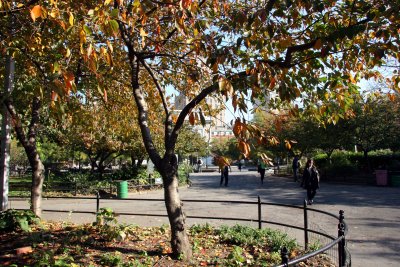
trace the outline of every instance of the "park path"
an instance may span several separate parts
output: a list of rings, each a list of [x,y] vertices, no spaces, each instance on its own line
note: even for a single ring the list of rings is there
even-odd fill
[[[339,210],[344,210],[349,232],[347,239],[352,258],[352,266],[359,267],[392,266],[399,266],[400,262],[400,208],[400,187],[385,187],[333,184],[323,183],[317,194],[313,208],[338,214]],[[299,184],[288,178],[268,176],[265,182],[261,185],[258,173],[254,171],[232,169],[228,187],[219,187],[219,172],[207,172],[191,174],[192,186],[179,188],[180,195],[183,200],[223,200],[256,201],[259,195],[263,202],[269,202],[296,205],[302,205],[306,192],[300,188]],[[203,216],[257,218],[257,208],[253,205],[239,205],[223,203],[197,203],[185,202],[184,211],[189,216]],[[127,212],[143,214],[166,214],[164,203],[157,201],[149,201],[101,200],[101,207],[112,207],[115,211],[120,213]],[[286,223],[302,225],[303,221],[302,211],[287,210],[273,206],[263,207],[263,219]],[[94,211],[96,207],[93,200],[87,200],[43,199],[43,209],[83,210]],[[85,214],[44,212],[43,218],[47,220],[62,220],[66,222],[82,223],[94,221],[94,214]],[[162,217],[136,216],[120,216],[118,221],[145,226],[154,226],[168,223],[167,219]],[[328,234],[335,235],[337,231],[337,222],[333,219],[320,218],[318,214],[310,213],[311,227],[326,230]],[[163,198],[163,190],[138,193],[130,193],[128,198],[159,199]],[[28,202],[19,200],[10,200],[10,208],[27,208]],[[303,238],[303,232],[282,228],[291,236],[302,242]],[[214,225],[241,223],[233,221],[207,220]],[[206,223],[203,219],[188,219],[187,224]],[[257,226],[256,221],[252,225]]]

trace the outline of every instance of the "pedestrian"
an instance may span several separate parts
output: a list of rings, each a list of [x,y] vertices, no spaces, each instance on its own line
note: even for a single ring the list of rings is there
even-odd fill
[[[229,171],[230,167],[229,165],[225,165],[223,169],[221,171],[221,177],[220,186],[222,186],[223,182],[226,188],[228,185],[229,175]]]
[[[313,204],[313,200],[316,194],[317,189],[319,189],[319,174],[317,169],[314,163],[313,159],[308,159],[308,160],[304,169],[303,174],[303,180],[301,184],[301,186],[305,188],[307,191],[307,204],[311,205]]]
[[[201,173],[202,171],[202,165],[203,163],[201,159],[200,158],[197,162],[198,168],[198,172]]]
[[[260,173],[261,183],[262,185],[265,177],[266,166],[265,162],[261,159],[259,160],[258,169],[259,174]]]
[[[292,166],[294,177],[294,181],[297,182],[298,180],[298,172],[301,165],[300,164],[299,158],[296,154],[293,160],[292,165]]]
[[[242,164],[240,160],[239,159],[238,168],[240,172],[242,168]]]

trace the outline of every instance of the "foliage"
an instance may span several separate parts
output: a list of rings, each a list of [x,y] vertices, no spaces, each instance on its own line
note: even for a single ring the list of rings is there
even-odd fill
[[[247,226],[240,225],[236,225],[232,227],[222,226],[218,233],[221,237],[222,241],[231,243],[240,246],[254,246],[258,244],[264,244],[268,246],[272,252],[276,252],[280,250],[284,245],[290,251],[294,249],[298,246],[294,239],[289,239],[288,235],[279,231],[266,228],[260,230],[252,228]]]
[[[370,173],[366,167],[366,159],[363,153],[359,152],[339,151],[335,151],[329,159],[326,154],[317,154],[313,157],[316,165],[323,175],[336,176],[349,176],[359,174]],[[400,159],[400,155],[389,150],[379,150],[377,151],[371,151],[369,154],[369,160],[373,170],[378,169],[387,169],[391,170],[396,171],[400,170],[400,166],[399,163]]]
[[[109,95],[132,92],[139,127],[125,127],[139,132],[148,154],[164,178],[173,179],[176,173],[175,149],[178,135],[187,117],[192,124],[205,124],[206,96],[216,96],[222,102],[231,101],[234,110],[245,114],[248,110],[247,102],[267,104],[269,108],[287,108],[287,115],[298,116],[302,114],[313,117],[322,124],[336,123],[342,118],[349,118],[354,113],[351,106],[354,95],[359,93],[358,82],[363,79],[378,79],[386,82],[391,90],[399,91],[400,77],[397,70],[388,77],[382,76],[378,67],[400,60],[398,35],[399,7],[397,1],[264,1],[209,1],[183,0],[171,3],[163,1],[31,1],[23,3],[1,0],[0,11],[5,15],[0,17],[1,33],[0,50],[3,55],[13,55],[22,67],[17,68],[22,74],[16,87],[23,111],[27,111],[24,99],[26,95],[32,96],[36,103],[45,100],[47,110],[58,110],[59,118],[64,116],[65,105],[73,97],[85,99],[95,95],[94,103],[103,103],[113,112],[112,105],[108,106]],[[233,126],[233,132],[238,139],[239,149],[246,159],[251,155],[251,139],[263,144],[277,142],[268,132],[237,117]],[[167,94],[167,86],[188,98],[188,104],[178,113],[173,112],[173,106]],[[171,229],[182,229],[184,222],[181,208],[166,202],[169,216],[178,216],[169,220],[177,224]],[[112,127],[102,128],[101,120],[93,132],[103,128],[108,134],[91,139],[115,148]],[[188,247],[184,233],[172,235],[183,239],[171,243],[184,245],[173,248],[177,254],[179,249]],[[114,150],[108,150],[100,155],[103,163]],[[121,121],[126,112],[121,105],[115,113],[120,112]],[[176,188],[169,188],[168,194],[176,194]],[[8,30],[10,22],[18,31]],[[290,140],[279,140],[286,147]],[[92,164],[97,163],[92,153]],[[179,197],[167,196],[167,200]],[[40,180],[34,182],[40,187]]]
[[[178,179],[179,185],[183,185],[188,184],[189,180],[189,176],[192,171],[193,173],[193,167],[187,162],[183,163],[180,163],[178,167]]]
[[[184,158],[186,158],[192,155],[205,156],[207,152],[207,148],[208,146],[204,138],[197,132],[193,128],[188,126],[184,126],[181,130],[177,140],[176,146],[175,150],[178,155]]]
[[[2,235],[2,240],[7,241],[9,249],[18,248],[22,245],[32,247],[32,252],[21,257],[10,253],[6,250],[0,250],[0,266],[6,263],[18,266],[94,266],[104,266],[135,267],[160,265],[161,266],[205,266],[209,265],[230,266],[272,266],[280,263],[280,257],[278,252],[271,252],[268,244],[259,239],[260,243],[253,243],[253,245],[232,245],[221,238],[219,228],[215,228],[208,224],[202,225],[193,225],[190,229],[191,241],[193,246],[194,256],[190,263],[170,258],[171,248],[168,244],[170,231],[169,227],[154,227],[148,228],[129,225],[123,225],[113,224],[106,227],[91,224],[73,225],[72,224],[54,223],[45,223],[43,229],[38,229],[28,233],[18,233],[10,232]],[[290,254],[291,259],[305,252],[294,249]],[[326,260],[319,262],[318,266],[330,263]],[[117,234],[123,231],[125,238]],[[247,230],[251,237],[256,235]],[[2,256],[7,253],[7,258]]]
[[[101,226],[108,225],[112,223],[116,223],[117,221],[115,217],[115,215],[112,209],[110,208],[102,208],[98,211],[96,215],[96,225]]]
[[[0,213],[0,231],[12,231],[21,230],[26,232],[31,231],[31,227],[34,226],[38,225],[40,223],[40,219],[30,210],[19,210],[9,209]]]
[[[12,166],[27,167],[29,164],[26,154],[23,148],[20,144],[18,144],[16,139],[12,138],[11,140],[10,157],[10,165]]]
[[[242,159],[243,157],[239,149],[236,138],[232,138],[230,139],[214,139],[211,144],[211,152],[214,154],[219,155],[223,155],[229,158],[236,160]]]

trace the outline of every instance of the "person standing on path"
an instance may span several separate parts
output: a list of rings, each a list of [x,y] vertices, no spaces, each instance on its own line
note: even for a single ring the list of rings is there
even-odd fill
[[[221,172],[221,177],[220,186],[222,186],[223,182],[226,188],[228,185],[229,176],[229,172],[230,166],[227,165],[226,164]]]
[[[198,159],[197,163],[198,167],[198,172],[201,173],[202,171],[202,165],[203,163],[201,159]]]
[[[316,190],[319,189],[319,174],[317,169],[315,165],[314,164],[313,159],[308,159],[308,160],[304,169],[303,176],[303,180],[301,184],[301,186],[305,188],[307,191],[307,204],[311,205],[313,204],[313,200],[316,194]]]
[[[292,166],[294,178],[294,181],[297,182],[298,180],[298,171],[300,167],[300,163],[299,159],[297,155],[296,154],[293,160],[292,165]]]

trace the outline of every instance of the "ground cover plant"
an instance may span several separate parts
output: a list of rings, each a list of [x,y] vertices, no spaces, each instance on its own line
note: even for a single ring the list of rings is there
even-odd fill
[[[104,208],[98,213],[96,222],[91,224],[76,225],[62,222],[44,222],[40,224],[32,218],[24,227],[6,228],[0,228],[0,266],[7,266],[148,266],[272,266],[280,263],[280,248],[285,245],[289,250],[291,259],[306,252],[299,249],[295,241],[282,232],[269,229],[258,230],[247,226],[236,225],[231,227],[227,226],[216,228],[208,224],[202,225],[194,225],[189,229],[193,251],[193,259],[189,262],[172,258],[169,239],[170,233],[169,226],[151,227],[151,228],[128,225],[117,224],[112,209]],[[308,266],[334,266],[330,261],[322,256],[300,266]],[[26,213],[10,210],[3,213],[3,217],[25,217]]]

